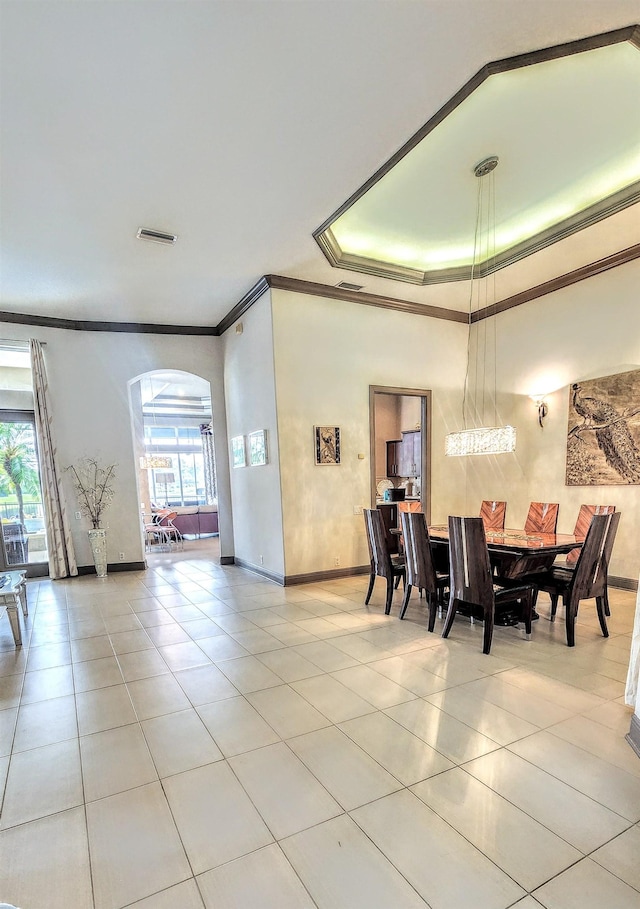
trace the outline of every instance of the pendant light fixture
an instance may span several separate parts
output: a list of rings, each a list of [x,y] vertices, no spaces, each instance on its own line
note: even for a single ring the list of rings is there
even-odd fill
[[[172,467],[172,460],[169,456],[153,455],[147,455],[140,458],[140,469],[151,469],[168,468]]]
[[[445,441],[445,455],[450,456],[459,456],[506,453],[515,451],[516,431],[512,426],[487,425],[487,410],[495,425],[497,421],[496,388],[496,366],[497,354],[495,314],[485,319],[481,330],[479,320],[472,317],[480,311],[481,286],[477,280],[477,274],[480,269],[484,277],[484,292],[483,309],[495,301],[495,277],[489,266],[495,252],[495,193],[494,172],[499,160],[497,156],[490,156],[476,165],[474,171],[478,184],[473,257],[471,269],[469,300],[469,334],[462,409],[464,430],[447,434]],[[487,349],[490,339],[493,347],[492,380],[487,383]],[[472,353],[472,339],[471,328],[475,321],[476,338]],[[492,339],[489,338],[489,318],[493,328]],[[468,414],[474,428],[467,428]],[[491,285],[493,300],[488,299]],[[477,300],[474,308],[474,292]]]

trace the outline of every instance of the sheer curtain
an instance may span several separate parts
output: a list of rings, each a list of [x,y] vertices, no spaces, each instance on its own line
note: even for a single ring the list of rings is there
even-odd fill
[[[52,580],[77,575],[78,571],[62,486],[53,429],[53,421],[41,342],[31,338],[30,349],[33,383],[35,420],[40,460],[40,470],[49,560],[49,574]]]
[[[200,424],[200,428],[204,466],[205,478],[205,492],[207,503],[210,505],[216,503],[217,497],[215,462],[213,444],[213,436],[212,421],[206,424]]]

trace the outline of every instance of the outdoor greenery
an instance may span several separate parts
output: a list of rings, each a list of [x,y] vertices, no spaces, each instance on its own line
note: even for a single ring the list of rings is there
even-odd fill
[[[40,489],[34,447],[33,426],[29,423],[2,422],[0,426],[0,496],[15,496],[20,522],[23,526],[25,522],[25,498],[40,501]]]

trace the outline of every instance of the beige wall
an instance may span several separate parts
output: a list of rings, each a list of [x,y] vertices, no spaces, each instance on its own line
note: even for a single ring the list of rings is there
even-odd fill
[[[376,436],[375,441],[375,472],[376,484],[383,479],[387,479],[387,441],[400,439],[399,397],[396,395],[376,394],[374,399]]]
[[[476,513],[482,498],[507,499],[507,525],[522,528],[530,500],[560,502],[558,529],[562,532],[572,532],[580,504],[614,504],[622,515],[611,566],[611,574],[637,580],[640,569],[640,549],[637,542],[640,523],[640,486],[566,487],[565,482],[565,457],[570,383],[640,367],[640,308],[638,300],[640,262],[633,262],[503,313],[497,318],[499,404],[501,417],[515,426],[518,434],[517,453],[489,458],[471,458],[467,479],[467,513]],[[541,430],[537,421],[537,409],[527,395],[548,390],[549,414]]]
[[[354,509],[370,503],[369,385],[432,389],[433,393],[433,453],[432,516],[438,520],[445,519],[448,509],[464,507],[461,464],[444,463],[444,436],[449,427],[457,423],[466,358],[467,328],[464,324],[409,315],[373,307],[282,291],[272,291],[276,387],[279,431],[286,575],[366,565],[368,559],[362,514],[354,514]],[[342,458],[340,466],[315,466],[312,428],[316,425],[335,425],[341,428]]]
[[[279,450],[275,387],[270,293],[265,293],[242,318],[242,334],[232,328],[224,334],[225,372],[228,438],[243,435],[248,448],[248,433],[266,428],[268,441],[268,465],[231,469],[230,478],[233,503],[235,556],[243,562],[280,577],[284,574],[284,557]]]
[[[411,431],[420,427],[421,419],[421,398],[414,396],[409,396],[405,395],[400,398],[400,431]]]

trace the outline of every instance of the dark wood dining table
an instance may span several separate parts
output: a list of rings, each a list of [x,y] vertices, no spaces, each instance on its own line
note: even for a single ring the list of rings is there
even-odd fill
[[[541,572],[550,568],[557,556],[582,547],[584,541],[571,534],[555,534],[527,533],[523,530],[515,529],[506,529],[502,531],[493,531],[486,534],[487,544],[491,561],[496,567],[497,572],[501,577],[514,579]],[[448,525],[430,525],[428,531],[434,549],[448,547]]]

